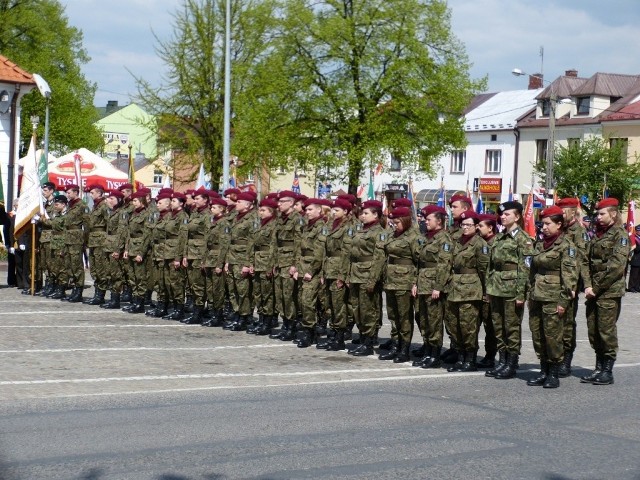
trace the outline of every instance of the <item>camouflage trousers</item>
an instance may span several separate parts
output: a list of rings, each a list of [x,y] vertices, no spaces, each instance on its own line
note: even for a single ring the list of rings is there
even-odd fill
[[[374,337],[377,333],[379,329],[379,322],[381,315],[381,306],[382,302],[381,289],[377,284],[371,293],[367,292],[365,284],[351,284],[350,286],[350,301],[353,308],[354,318],[357,327],[361,335],[368,337]]]
[[[562,317],[557,314],[557,302],[551,302],[529,301],[529,325],[532,336],[534,350],[541,363],[561,364],[564,358],[563,335],[564,317],[569,312],[566,312]]]
[[[94,280],[94,284],[95,288],[104,291],[108,290],[108,260],[101,248],[92,248],[89,249],[89,258],[90,272],[91,276]]]
[[[564,352],[573,353],[576,347],[576,332],[577,324],[576,319],[579,301],[579,292],[576,292],[576,296],[569,304],[563,319],[563,346]]]
[[[47,275],[47,280],[54,280],[51,267],[51,249],[50,242],[42,242],[39,244],[38,257],[38,265],[41,272]]]
[[[516,300],[512,298],[508,298],[491,296],[490,303],[491,312],[496,338],[496,344],[498,351],[505,351],[512,354],[520,354],[521,346],[521,329],[524,310],[524,304],[520,306],[516,306]]]
[[[267,272],[262,271],[260,272],[256,272],[253,281],[254,285],[255,301],[258,313],[262,315],[271,316],[275,314],[275,298],[273,276],[267,276]]]
[[[127,260],[123,260],[124,263],[128,264],[128,269],[130,273],[130,278],[132,286],[132,293],[134,297],[144,297],[148,287],[148,280],[147,263],[144,259],[140,262],[136,262],[133,258],[129,257]]]
[[[300,306],[302,317],[301,326],[304,328],[314,328],[317,323],[317,309],[318,295],[321,288],[320,280],[319,276],[314,276],[308,281],[301,281]]]
[[[67,273],[70,286],[75,287],[84,288],[85,276],[84,267],[83,246],[73,244],[71,245],[67,245],[65,253],[65,268]]]
[[[346,286],[338,287],[337,280],[333,279],[329,280],[325,278],[325,289],[328,302],[328,308],[330,312],[330,322],[329,327],[334,330],[343,331],[347,328],[347,300],[348,290]]]
[[[298,308],[297,306],[298,300],[297,285],[297,281],[292,278],[289,274],[288,269],[280,268],[274,277],[275,289],[275,297],[276,309],[284,320],[296,320]]]
[[[166,301],[171,302],[177,305],[184,305],[185,297],[185,289],[186,275],[185,270],[182,266],[175,268],[173,260],[163,260],[163,272],[162,277],[164,286],[163,287],[167,294]]]
[[[621,309],[621,297],[616,298],[593,298],[587,299],[585,303],[589,341],[596,354],[616,360],[618,348],[617,323]]]
[[[107,272],[109,289],[113,292],[121,293],[124,285],[125,285],[124,270],[124,264],[129,262],[124,262],[122,258],[113,258],[112,253],[103,252],[103,256],[107,259]]]
[[[253,312],[253,280],[250,274],[242,275],[242,265],[229,265],[228,275],[231,279],[229,294],[232,305],[237,305],[237,310],[234,311],[241,316],[251,315]]]
[[[476,352],[478,349],[478,318],[480,315],[481,301],[477,301],[457,302],[447,301],[445,308],[445,321],[454,342],[458,349],[465,352]]]
[[[478,322],[478,332],[480,332],[480,326],[484,326],[485,338],[484,345],[486,354],[490,356],[497,354],[497,342],[494,327],[491,316],[491,312],[490,303],[483,301]]]
[[[417,310],[418,326],[425,345],[441,349],[443,344],[443,332],[444,318],[446,299],[446,295],[441,292],[440,298],[436,300],[432,300],[431,295],[418,295]]]
[[[223,273],[217,274],[214,268],[208,267],[205,270],[205,283],[206,297],[208,308],[215,311],[222,310],[224,306],[225,294],[225,278]]]
[[[205,277],[204,269],[200,267],[201,264],[201,260],[188,260],[187,277],[188,284],[191,288],[191,294],[193,297],[194,305],[200,307],[204,307],[206,290]]]
[[[396,339],[403,344],[409,345],[413,336],[414,318],[414,298],[409,290],[385,290],[386,298],[387,315],[393,327],[395,325]]]

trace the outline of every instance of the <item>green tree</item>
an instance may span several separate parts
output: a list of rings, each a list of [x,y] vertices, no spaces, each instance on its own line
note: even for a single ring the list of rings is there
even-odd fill
[[[268,58],[254,68],[254,88],[247,91],[255,97],[241,106],[249,108],[236,118],[234,139],[242,140],[233,147],[243,152],[242,159],[260,159],[261,153],[277,163],[292,162],[306,167],[309,163],[323,166],[346,165],[350,192],[355,193],[364,169],[375,164],[390,152],[407,162],[412,162],[431,173],[431,162],[442,154],[466,144],[461,122],[462,113],[474,94],[484,88],[486,81],[470,79],[468,60],[462,45],[451,32],[450,13],[444,0],[289,0],[282,3],[278,36]],[[245,142],[250,136],[254,143]]]
[[[174,15],[172,36],[168,40],[157,39],[156,52],[167,67],[167,73],[160,87],[154,87],[142,77],[135,76],[138,88],[137,102],[151,114],[158,118],[157,124],[148,126],[156,130],[160,143],[184,153],[187,161],[196,164],[203,160],[215,186],[222,172],[224,87],[224,56],[225,0],[185,0]],[[232,4],[232,42],[231,47],[233,107],[239,100],[239,95],[247,86],[247,73],[269,45],[268,36],[273,29],[273,3],[269,0],[235,0]]]
[[[62,5],[58,0],[0,0],[0,52],[26,71],[40,74],[50,85],[52,92],[50,103],[50,151],[66,152],[71,149],[83,147],[96,151],[103,145],[101,133],[93,124],[98,118],[93,103],[96,86],[85,78],[81,71],[81,66],[90,60],[82,44],[82,32],[69,24]],[[38,137],[41,141],[44,136],[45,99],[35,90],[22,100],[22,126],[29,126],[31,115],[40,116]],[[28,146],[31,128],[22,128],[23,145]]]
[[[607,138],[589,137],[579,142],[572,143],[568,146],[556,146],[554,161],[554,176],[559,197],[572,196],[582,197],[586,196],[588,201],[582,205],[590,215],[594,212],[596,202],[603,198],[604,189],[608,190],[608,196],[618,198],[622,203],[637,196],[637,186],[640,179],[640,163],[637,158],[633,162],[629,162],[627,156],[627,146],[625,142],[612,141]],[[535,168],[537,174],[545,181],[545,162],[543,159]]]

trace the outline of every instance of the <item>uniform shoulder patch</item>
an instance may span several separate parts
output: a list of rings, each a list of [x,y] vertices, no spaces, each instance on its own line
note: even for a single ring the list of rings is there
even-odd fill
[[[229,234],[231,232],[231,228],[227,226],[227,227],[224,228],[224,232],[227,234]]]
[[[379,237],[380,241],[386,241],[387,237],[387,234],[383,234],[385,233],[381,234],[380,235]]]
[[[362,225],[358,224],[356,226],[356,231],[361,231],[362,229]]]
[[[417,241],[418,245],[423,246],[425,244],[425,240],[422,238],[418,238]]]
[[[327,236],[329,234],[329,230],[327,226],[323,227],[321,233],[323,234],[321,235]]]
[[[351,227],[346,231],[348,232],[346,232],[349,237],[353,237],[354,233],[353,227],[352,229]]]
[[[450,244],[445,242],[443,245],[443,251],[448,252],[451,250],[451,246]]]
[[[189,223],[189,219],[190,218],[186,217],[183,220],[183,224],[186,225]]]
[[[121,219],[125,221],[127,221],[129,217],[129,214],[126,212],[125,212],[121,214]]]
[[[574,258],[576,255],[576,249],[573,247],[569,247],[568,250],[568,254],[570,258]]]
[[[299,220],[299,224],[302,226],[306,225],[305,224],[305,221],[303,217],[302,216]]]
[[[255,221],[254,219],[253,226],[254,230],[258,230],[260,226],[260,222],[257,218]]]
[[[483,245],[485,246],[482,246],[482,253],[486,255],[489,253],[489,247],[487,245]]]
[[[90,209],[87,205],[85,208],[85,213],[88,213],[86,214],[90,213],[91,210]]]
[[[525,256],[524,258],[524,262],[527,267],[527,268],[531,268],[532,260],[532,256]]]
[[[582,237],[585,242],[589,242],[589,237],[587,233],[585,231],[582,235]]]
[[[620,239],[620,243],[622,246],[626,246],[630,243],[629,242],[628,238],[624,238],[624,237]]]

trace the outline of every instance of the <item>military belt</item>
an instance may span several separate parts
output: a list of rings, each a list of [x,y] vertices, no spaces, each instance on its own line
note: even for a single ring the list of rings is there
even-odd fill
[[[270,247],[269,245],[264,245],[260,246],[257,246],[255,247],[255,251],[267,251],[271,248]]]
[[[312,249],[301,249],[301,254],[304,256],[311,256],[314,254],[314,250]]]
[[[388,262],[393,265],[414,265],[413,259],[409,258],[389,257]]]
[[[90,231],[92,232],[90,233],[97,232],[106,232],[106,228],[102,227],[92,227]]]
[[[336,252],[332,253],[328,253],[326,256],[331,258],[335,258],[340,257],[342,256],[342,252]]]
[[[82,230],[82,228],[69,228],[65,229],[68,231],[69,230],[77,230],[75,231],[79,230]]]
[[[352,258],[353,261],[357,263],[361,262],[372,261],[374,257],[372,256],[374,255],[368,255],[370,256],[356,257]]]
[[[196,235],[190,234],[189,237],[189,239],[203,239],[204,237],[204,235]]]
[[[233,242],[236,245],[247,245],[247,240],[242,240],[238,239]]]
[[[438,263],[436,262],[420,262],[419,265],[420,268],[436,268],[438,265]]]
[[[278,247],[288,246],[292,246],[294,245],[294,241],[288,240],[278,240],[277,243]]]
[[[477,269],[465,268],[454,268],[454,273],[457,274],[476,274],[478,273]]]
[[[516,271],[518,268],[517,264],[502,264],[504,265],[496,266],[495,269],[497,271]]]
[[[537,272],[538,274],[543,275],[560,276],[561,274],[560,270],[551,270],[539,269]]]
[[[145,235],[141,235],[135,236],[131,235],[130,238],[133,239],[143,238],[144,236]]]

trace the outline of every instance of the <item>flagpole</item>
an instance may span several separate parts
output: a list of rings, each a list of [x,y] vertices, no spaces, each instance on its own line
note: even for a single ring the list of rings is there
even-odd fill
[[[230,104],[231,88],[230,84],[231,70],[230,50],[231,34],[231,0],[226,0],[225,35],[225,54],[224,77],[224,109],[223,132],[223,190],[229,188],[230,152]]]

